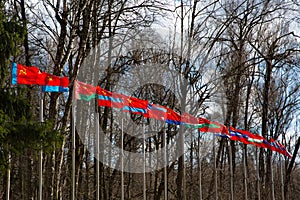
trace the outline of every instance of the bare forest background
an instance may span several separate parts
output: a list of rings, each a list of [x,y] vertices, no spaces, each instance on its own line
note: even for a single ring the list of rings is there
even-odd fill
[[[182,136],[189,143],[185,147],[185,153],[164,169],[159,169],[146,174],[146,191],[147,199],[164,199],[164,173],[167,173],[168,199],[199,199],[200,193],[202,199],[231,199],[231,179],[235,199],[258,199],[258,192],[261,199],[272,199],[271,187],[274,188],[276,199],[299,199],[300,191],[299,147],[300,143],[300,17],[300,2],[296,0],[217,0],[164,1],[154,0],[43,0],[38,1],[12,0],[0,0],[0,7],[0,152],[0,199],[6,199],[8,179],[10,179],[10,199],[38,199],[39,182],[38,165],[39,151],[43,148],[43,199],[71,199],[72,188],[71,127],[71,116],[73,84],[77,77],[80,69],[86,62],[85,58],[99,50],[109,62],[103,64],[107,69],[98,81],[102,88],[112,91],[117,91],[116,84],[124,74],[130,74],[130,70],[141,65],[168,66],[184,76],[185,80],[164,80],[170,83],[175,83],[183,92],[186,80],[189,89],[188,96],[194,100],[189,113],[197,117],[201,116],[220,123],[260,134],[267,139],[273,138],[280,141],[293,156],[292,160],[269,150],[245,145],[241,143],[220,138],[213,139],[211,133],[203,134],[190,128],[190,133]],[[39,86],[12,86],[10,78],[11,61],[30,66],[38,66],[41,70],[60,76],[68,76],[70,80],[69,94],[55,93],[47,93],[43,95],[45,123],[39,123],[39,105],[40,90]],[[76,199],[96,199],[96,160],[76,134]],[[121,199],[121,172],[100,163],[100,199]],[[168,89],[150,83],[131,95],[180,111],[179,105]],[[125,199],[143,199],[143,175],[136,173],[124,173]],[[111,108],[100,108],[100,126],[113,142],[118,142],[120,131],[114,124],[114,116]],[[163,147],[162,134],[157,134],[146,140],[146,152]],[[137,151],[142,148],[141,141],[128,136],[124,138],[124,150]],[[167,137],[166,143],[171,143],[179,132],[179,127],[168,125],[165,129]],[[111,50],[121,42],[124,47],[116,56]],[[230,176],[229,157],[233,162],[233,176]],[[104,155],[109,159],[114,150]],[[101,49],[101,44],[107,44],[107,49]]]

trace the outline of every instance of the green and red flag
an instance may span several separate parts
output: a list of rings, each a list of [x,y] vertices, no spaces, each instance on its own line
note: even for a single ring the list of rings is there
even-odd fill
[[[199,124],[199,120],[195,117],[185,112],[182,116],[181,114],[181,121],[184,126],[188,128],[198,128]]]
[[[82,100],[89,101],[95,98],[96,96],[96,87],[92,85],[75,80],[74,83],[74,89],[75,93],[74,96],[76,100]]]
[[[226,126],[222,124],[215,122],[213,122],[207,119],[203,118],[199,117],[201,118],[198,118],[198,122],[199,124],[197,128],[200,130],[198,131],[205,132],[220,133],[229,135],[229,132]]]

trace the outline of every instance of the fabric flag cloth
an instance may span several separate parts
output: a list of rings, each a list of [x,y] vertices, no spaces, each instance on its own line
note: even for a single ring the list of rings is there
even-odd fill
[[[227,134],[219,133],[214,133],[214,135],[219,137],[227,139],[231,139],[231,136]]]
[[[198,120],[199,126],[197,128],[200,130],[198,131],[205,132],[220,133],[224,134],[229,135],[229,132],[226,126],[222,124],[215,122],[213,122],[207,119],[199,117]]]
[[[184,126],[188,128],[198,128],[199,124],[199,120],[195,117],[185,112],[181,117],[181,121]]]
[[[250,142],[248,140],[249,136],[245,133],[241,132],[236,129],[232,127],[230,127],[230,132],[231,140],[239,141],[244,143],[245,144],[250,144]]]
[[[17,84],[34,85],[44,85],[45,83],[45,81],[46,73],[41,72],[38,67],[32,66],[25,66],[20,64],[14,63],[12,63],[12,83],[13,85]]]
[[[230,127],[230,132],[231,140],[234,140],[242,142],[245,144],[251,144],[259,147],[263,147],[264,143],[263,142],[263,137],[250,133],[249,131],[236,129],[232,127]]]
[[[110,107],[119,108],[123,108],[125,104],[124,103],[124,99],[126,99],[126,96],[124,95],[112,92],[109,91],[102,88],[98,86],[97,85],[96,92],[98,96],[98,106]]]
[[[282,153],[282,152],[279,146],[276,141],[272,138],[270,138],[269,142],[270,140],[270,146],[271,144],[270,148],[272,151],[276,151],[277,152]]]
[[[181,121],[181,115],[169,108],[167,108],[166,123],[170,124],[179,125],[180,125]]]
[[[272,138],[270,138],[270,147],[271,145],[270,149],[273,151],[275,151],[279,153],[289,157],[290,158],[292,158],[292,156],[286,149],[282,144]]]
[[[287,156],[291,159],[292,158],[292,154],[288,152],[286,148],[285,149],[284,145],[282,145],[278,140],[277,143],[282,152],[283,155]]]
[[[68,86],[69,84],[69,79],[66,77],[61,77],[49,74],[47,74],[45,79],[45,83],[42,88],[42,91],[45,92],[68,92],[69,90]]]
[[[80,100],[89,101],[95,98],[96,96],[96,87],[92,85],[75,80],[74,83],[74,89],[75,93],[74,96],[76,100]]]
[[[121,109],[125,112],[129,112],[135,114],[143,114],[143,115],[147,113],[148,103],[148,101],[146,100],[142,100],[134,97],[130,97],[128,96],[122,95],[124,99],[124,107]]]
[[[258,147],[265,148],[270,148],[270,143],[263,137],[257,134],[254,134],[250,132],[249,131],[236,129],[232,127],[230,127],[230,132],[231,140],[236,140],[244,143],[245,144],[250,144]]]
[[[150,118],[163,121],[166,121],[167,117],[166,119],[167,113],[167,109],[166,107],[155,104],[148,103],[147,110],[148,111],[144,114],[142,115],[146,118]]]

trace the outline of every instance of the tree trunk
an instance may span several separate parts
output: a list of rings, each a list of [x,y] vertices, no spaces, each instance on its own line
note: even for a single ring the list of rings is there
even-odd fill
[[[289,190],[288,190],[291,177],[293,167],[295,163],[295,162],[298,152],[300,145],[300,137],[298,137],[297,143],[296,143],[294,152],[291,160],[289,164],[288,168],[286,172],[286,175],[284,185],[284,193],[285,199],[289,199]]]
[[[261,121],[262,126],[261,130],[263,138],[268,138],[268,121],[269,101],[269,95],[271,78],[272,68],[272,61],[268,60],[266,60],[266,68],[264,80],[263,96],[262,115],[262,123]],[[267,169],[266,171],[265,168],[265,162],[264,149],[260,149],[259,158],[259,174],[261,182],[261,186],[264,187],[264,184],[268,189],[269,183],[270,185],[270,170],[268,170],[271,167],[270,152],[268,154],[266,162],[267,162]],[[265,192],[261,195],[264,197],[269,196]]]

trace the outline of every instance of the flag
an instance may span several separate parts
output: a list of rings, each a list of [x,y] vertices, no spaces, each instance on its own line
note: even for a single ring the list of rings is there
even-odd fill
[[[254,145],[258,147],[264,148],[268,148],[269,146],[269,144],[267,143],[265,138],[258,134],[254,134],[248,131],[242,130],[237,130],[241,133],[244,133],[248,135],[247,141],[248,139],[249,144]]]
[[[148,111],[144,114],[142,115],[146,118],[151,118],[159,120],[166,121],[167,109],[166,107],[155,104],[148,103],[147,110]]]
[[[146,100],[142,100],[137,98],[131,97],[130,97],[123,95],[124,101],[124,106],[122,110],[125,112],[130,112],[136,114],[145,114],[147,113],[148,101]]]
[[[231,140],[236,140],[244,143],[245,144],[256,144],[256,143],[258,144],[263,142],[263,140],[259,140],[261,139],[255,137],[254,135],[247,131],[243,130],[239,130],[232,127],[230,127],[230,132]]]
[[[69,79],[66,77],[61,77],[60,80],[60,90],[59,88],[60,91],[58,92],[68,92],[69,90],[69,86],[68,88],[69,84]]]
[[[181,122],[181,115],[169,108],[167,108],[166,123],[171,124],[179,125]]]
[[[96,87],[92,85],[75,80],[74,83],[74,92],[75,92],[74,96],[76,100],[82,100],[89,101],[95,98],[96,96]]]
[[[282,151],[280,147],[276,141],[272,138],[270,138],[270,141],[269,139],[271,147],[269,148],[273,151],[277,151],[276,152],[282,153]]]
[[[277,142],[277,143],[282,152],[282,154],[289,157],[290,158],[292,158],[291,152],[290,154],[285,147],[278,141]]]
[[[25,66],[20,64],[14,63],[12,65],[12,84],[18,84],[35,85],[39,85],[43,86],[42,89],[45,92],[66,92],[68,91],[69,79],[66,77],[60,77],[56,76],[43,72],[40,71],[38,67],[32,66]]]
[[[249,136],[248,135],[245,131],[243,131],[236,129],[232,127],[230,127],[230,132],[231,140],[234,140],[242,142],[245,144],[249,144],[252,143],[248,141]]]
[[[38,68],[34,66],[25,66],[20,64],[14,63],[12,63],[12,85],[16,84],[35,85],[43,85],[44,83],[44,79],[46,75],[46,74],[40,71],[39,68]]]
[[[227,139],[231,139],[231,136],[227,134],[219,133],[214,133],[214,135],[219,137]]]
[[[207,119],[199,117],[198,120],[199,125],[197,127],[201,132],[205,132],[220,133],[229,135],[229,133],[227,127],[225,125],[215,122],[213,122]]]
[[[46,73],[45,81],[43,85],[42,90],[44,92],[68,92],[69,90],[68,86],[69,84],[69,79],[66,77],[61,77]]]
[[[112,107],[117,108],[123,108],[124,106],[124,99],[127,97],[124,95],[112,92],[109,91],[102,88],[98,86],[97,85],[96,92],[97,90],[98,100],[98,106]]]
[[[249,144],[254,145],[258,147],[267,148],[269,148],[269,143],[261,136],[257,134],[254,134],[248,131],[244,130],[234,129],[236,128],[231,127],[230,130],[231,140],[237,140],[242,142],[245,144]]]
[[[199,126],[199,120],[195,117],[187,113],[184,113],[181,117],[181,121],[184,126],[190,128],[198,128]]]
[[[270,138],[270,149],[273,151],[275,151],[279,153],[289,157],[290,158],[292,158],[292,156],[286,149],[282,144],[272,138]]]

